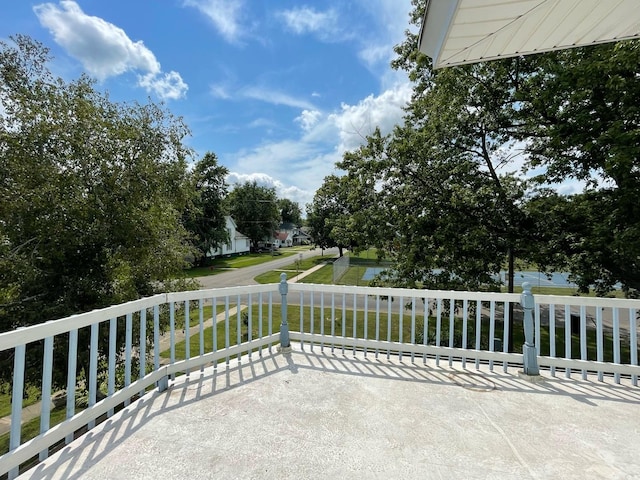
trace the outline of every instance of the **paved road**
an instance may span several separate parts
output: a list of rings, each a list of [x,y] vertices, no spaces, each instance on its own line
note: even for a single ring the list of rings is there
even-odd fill
[[[200,284],[202,289],[216,288],[236,286],[253,285],[258,283],[253,279],[260,274],[279,269],[292,264],[298,257],[301,253],[303,259],[317,256],[323,254],[328,258],[335,257],[338,253],[338,248],[327,249],[323,251],[319,249],[296,252],[294,256],[282,257],[276,256],[273,261],[267,262],[259,265],[231,270],[219,274],[197,278]]]

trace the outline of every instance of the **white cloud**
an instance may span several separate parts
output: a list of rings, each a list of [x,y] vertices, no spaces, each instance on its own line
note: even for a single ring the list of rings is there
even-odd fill
[[[236,184],[242,184],[255,181],[257,185],[269,188],[275,188],[277,197],[280,198],[286,198],[294,202],[298,203],[301,208],[304,209],[305,204],[309,202],[309,197],[307,192],[295,186],[287,186],[280,181],[265,173],[256,173],[244,174],[236,172],[230,172],[225,181],[232,186]]]
[[[231,43],[236,43],[243,36],[243,30],[240,24],[240,19],[244,3],[242,0],[185,0],[183,5],[196,8],[210,20],[220,35],[227,41]]]
[[[411,87],[408,83],[399,85],[377,96],[371,95],[355,105],[343,104],[340,110],[327,114],[315,109],[305,110],[296,119],[303,127],[300,138],[262,144],[249,150],[244,150],[224,158],[224,162],[234,173],[232,178],[242,181],[255,179],[259,184],[276,188],[279,196],[285,196],[303,205],[311,202],[315,192],[328,174],[335,173],[335,165],[345,151],[357,148],[365,142],[365,137],[379,126],[383,134],[389,133],[395,125],[402,122],[403,112],[402,108],[411,96]],[[286,187],[293,184],[297,187]],[[256,171],[263,172],[255,175]]]
[[[304,109],[300,116],[294,120],[299,123],[304,131],[309,131],[312,127],[316,125],[320,119],[322,115],[320,111],[316,110],[308,110]]]
[[[272,120],[271,120],[264,118],[256,118],[247,125],[251,128],[271,128],[278,127],[278,124]]]
[[[247,98],[251,98],[276,105],[283,105],[296,108],[314,110],[315,108],[311,103],[306,100],[294,97],[285,93],[261,87],[247,87],[241,91],[241,95]]]
[[[219,84],[212,84],[209,88],[210,94],[216,98],[226,99],[225,100],[232,98],[230,97],[232,96],[228,93],[228,89],[225,85]]]
[[[33,9],[41,24],[49,30],[55,41],[73,57],[80,61],[88,73],[101,80],[131,71],[145,72],[139,75],[139,85],[165,99],[173,99],[183,97],[188,87],[177,72],[162,73],[160,64],[151,50],[146,47],[142,41],[133,42],[124,30],[98,17],[85,14],[76,2],[69,0],[62,0],[59,5],[48,3],[37,5]]]
[[[339,25],[339,16],[336,10],[332,9],[322,12],[313,9],[305,6],[277,12],[277,16],[283,20],[287,28],[298,35],[309,33],[314,33],[319,35],[321,39],[331,41],[337,41],[336,34],[340,33]]]
[[[377,0],[373,2],[369,0],[358,0],[359,6],[367,12],[373,23],[373,28],[359,36],[361,41],[360,46],[359,57],[368,68],[378,71],[389,71],[389,64],[396,56],[393,47],[405,40],[405,30],[415,28],[409,24],[409,15],[413,8],[410,0]]]
[[[225,100],[252,99],[275,105],[280,105],[305,110],[313,111],[317,108],[309,101],[303,98],[297,97],[281,91],[262,86],[247,86],[243,87],[237,86],[233,86],[233,81],[228,82],[218,83],[209,85],[209,92],[213,97]],[[235,96],[230,95],[230,91],[236,92]]]
[[[343,104],[340,111],[329,116],[329,121],[334,123],[339,133],[340,142],[337,148],[341,152],[358,148],[364,141],[364,137],[372,133],[377,126],[383,134],[389,133],[395,125],[401,123],[404,112],[403,108],[410,99],[412,91],[411,84],[407,83],[397,84],[394,88],[386,90],[379,96],[370,95],[355,105]]]
[[[168,99],[178,99],[183,97],[188,89],[187,85],[182,79],[179,73],[173,71],[163,74],[150,74],[139,76],[139,85],[143,87],[148,91],[154,92],[159,98]]]

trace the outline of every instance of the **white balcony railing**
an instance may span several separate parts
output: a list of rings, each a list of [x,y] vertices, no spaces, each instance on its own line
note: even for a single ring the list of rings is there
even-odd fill
[[[36,456],[44,460],[52,447],[72,441],[75,433],[83,432],[153,387],[163,391],[176,375],[227,363],[232,356],[261,356],[278,344],[288,346],[290,340],[299,342],[302,349],[320,349],[346,355],[360,351],[366,356],[395,355],[413,361],[479,366],[481,362],[507,370],[523,368],[523,313],[520,294],[441,291],[284,283],[237,287],[164,294],[0,334],[0,358],[13,360],[12,406],[9,451],[0,456],[0,475],[16,476]],[[640,301],[630,300],[538,295],[532,309],[537,363],[555,375],[560,369],[567,378],[577,371],[585,378],[592,373],[602,380],[610,374],[617,384],[624,375],[636,386],[640,369],[638,365],[638,338],[637,317]],[[41,390],[39,436],[21,443],[22,397],[26,382],[36,378]],[[64,420],[51,427],[51,397],[65,391]],[[76,395],[86,391],[86,408],[77,408]],[[514,340],[514,351],[509,352],[510,332]]]

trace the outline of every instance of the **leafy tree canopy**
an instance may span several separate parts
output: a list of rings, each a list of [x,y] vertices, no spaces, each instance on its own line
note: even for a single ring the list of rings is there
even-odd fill
[[[0,284],[0,330],[6,330],[149,295],[158,291],[178,287],[172,279],[177,277],[191,251],[181,220],[182,213],[192,199],[185,164],[190,151],[181,143],[189,131],[182,121],[152,102],[146,105],[114,103],[107,96],[95,90],[93,81],[85,76],[69,83],[53,76],[48,69],[49,55],[46,47],[25,36],[16,36],[9,42],[0,42],[0,103],[4,112],[0,116]]]
[[[193,236],[192,241],[197,250],[199,263],[203,263],[209,251],[215,250],[229,241],[225,220],[226,210],[225,202],[228,186],[225,181],[228,171],[225,167],[218,164],[218,159],[214,153],[207,152],[195,165],[191,173],[192,187],[195,193],[193,202],[186,210],[184,220],[186,228]]]
[[[282,223],[290,223],[298,226],[302,226],[302,212],[299,204],[291,200],[286,198],[282,198],[277,201]]]
[[[365,241],[388,249],[397,259],[396,284],[459,288],[480,288],[490,284],[509,258],[520,259],[550,270],[567,269],[584,290],[594,284],[602,294],[619,281],[627,290],[639,289],[640,225],[638,205],[640,134],[638,109],[640,42],[630,41],[456,67],[433,71],[430,59],[416,50],[417,36],[407,30],[406,40],[396,47],[397,56],[391,65],[406,72],[415,85],[404,123],[385,138],[376,131],[359,150],[346,153],[338,166],[346,172],[341,180],[330,178],[318,192],[319,199],[331,194],[344,209],[327,208],[328,201],[313,202],[312,209],[317,232],[334,241],[354,242],[355,232],[364,233]],[[569,179],[584,181],[585,189],[581,194],[561,196],[551,187]],[[419,26],[426,1],[415,0],[411,21]],[[349,204],[349,194],[362,200],[357,204]],[[378,211],[367,203],[368,197],[374,198]]]
[[[237,225],[239,231],[250,238],[253,246],[257,246],[258,242],[264,241],[272,238],[280,222],[280,214],[275,189],[261,186],[254,181],[235,186],[227,198],[229,211]]]

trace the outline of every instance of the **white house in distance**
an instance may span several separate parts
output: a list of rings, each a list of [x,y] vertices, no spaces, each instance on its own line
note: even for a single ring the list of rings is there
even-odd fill
[[[211,249],[208,253],[207,256],[212,258],[222,256],[242,255],[250,252],[250,238],[241,233],[237,230],[237,226],[234,220],[230,216],[226,216],[225,219],[229,242],[216,250]]]
[[[274,243],[280,247],[288,247],[300,245],[307,245],[312,243],[312,238],[298,226],[292,223],[282,223],[274,235]]]

